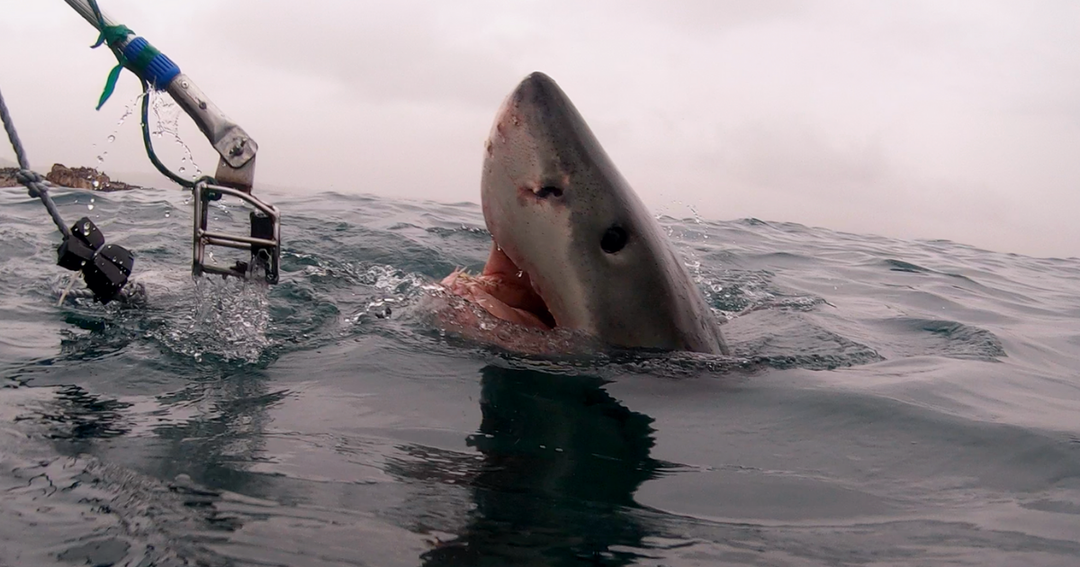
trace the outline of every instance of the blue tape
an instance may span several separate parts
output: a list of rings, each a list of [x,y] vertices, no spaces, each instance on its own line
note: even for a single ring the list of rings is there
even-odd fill
[[[165,88],[180,72],[178,65],[151,45],[143,37],[135,37],[123,48],[123,54],[126,60],[137,74],[152,85],[156,89]],[[152,50],[153,56],[146,62],[143,50]]]

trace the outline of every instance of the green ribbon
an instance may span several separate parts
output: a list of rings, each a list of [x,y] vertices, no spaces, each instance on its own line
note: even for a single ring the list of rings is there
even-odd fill
[[[107,78],[107,81],[101,94],[97,105],[95,109],[98,110],[102,107],[112,94],[115,88],[119,76],[123,67],[123,63],[118,63],[110,72]]]
[[[95,0],[90,0],[90,5],[97,19],[100,33],[96,43],[90,48],[96,48],[106,44],[117,58],[118,63],[110,72],[96,108],[96,111],[100,109],[110,97],[115,89],[117,81],[126,62],[122,52],[114,46],[135,32],[123,25],[107,26]]]

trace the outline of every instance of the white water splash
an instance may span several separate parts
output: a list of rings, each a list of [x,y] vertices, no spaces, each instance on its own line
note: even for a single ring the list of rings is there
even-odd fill
[[[179,131],[179,118],[182,110],[170,97],[157,95],[151,93],[151,111],[157,120],[151,131],[152,135],[157,138],[168,138],[174,141],[180,148],[183,154],[181,158],[181,165],[178,172],[192,180],[202,177],[202,170],[196,162],[190,149],[180,136]],[[184,164],[190,164],[190,171]]]
[[[231,278],[225,280],[215,277],[195,278],[193,303],[188,315],[178,320],[171,321],[168,327],[157,333],[158,337],[170,350],[192,358],[198,362],[210,357],[255,363],[272,344],[266,333],[270,324],[269,301],[269,288],[264,283],[252,281],[242,281]]]

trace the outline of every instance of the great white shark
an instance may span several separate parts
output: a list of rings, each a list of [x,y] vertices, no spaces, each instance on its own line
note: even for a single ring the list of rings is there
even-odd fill
[[[586,333],[613,347],[683,350],[717,354],[729,354],[715,318],[664,231],[614,165],[574,105],[558,85],[546,75],[537,71],[524,78],[499,108],[485,148],[481,185],[483,217],[494,242],[482,274],[471,275],[459,270],[446,277],[442,283],[448,290],[478,304],[495,317],[539,329],[563,328]]]

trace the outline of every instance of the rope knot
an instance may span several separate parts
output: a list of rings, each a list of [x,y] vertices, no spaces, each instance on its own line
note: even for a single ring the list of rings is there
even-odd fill
[[[15,179],[27,188],[28,194],[31,198],[40,198],[45,189],[44,184],[45,179],[41,175],[34,171],[25,169],[21,169],[16,172]]]
[[[20,169],[16,174],[16,180],[20,183],[27,186],[31,184],[41,183],[45,180],[41,175],[34,171],[25,169]]]

